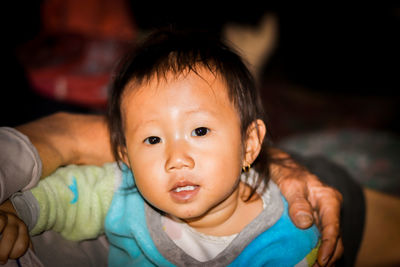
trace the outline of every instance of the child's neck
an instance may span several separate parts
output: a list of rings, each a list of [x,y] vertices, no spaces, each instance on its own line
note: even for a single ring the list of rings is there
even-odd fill
[[[216,207],[211,210],[205,215],[199,218],[188,220],[184,220],[189,226],[204,234],[216,236],[226,236],[238,233],[262,212],[263,208],[262,199],[256,193],[250,200],[245,201],[250,193],[250,187],[241,182],[238,187],[229,197]]]

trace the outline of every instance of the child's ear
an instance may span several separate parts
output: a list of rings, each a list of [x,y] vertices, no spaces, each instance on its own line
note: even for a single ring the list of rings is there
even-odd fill
[[[125,164],[130,168],[130,163],[126,149],[126,147],[121,147],[123,146],[119,147],[118,151],[119,157],[123,162]]]
[[[266,134],[266,128],[265,124],[262,120],[258,119],[255,121],[248,127],[247,132],[247,137],[245,141],[245,151],[243,161],[243,166],[245,167],[251,164],[252,164],[259,154],[261,150],[263,141]]]

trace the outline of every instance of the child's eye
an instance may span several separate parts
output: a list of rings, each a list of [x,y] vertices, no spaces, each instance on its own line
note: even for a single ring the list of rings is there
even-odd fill
[[[191,134],[193,136],[203,136],[207,134],[207,132],[208,134],[210,130],[208,128],[204,127],[200,127],[195,129],[194,129]]]
[[[144,143],[152,145],[156,144],[161,142],[161,139],[160,138],[155,136],[153,136],[146,138],[144,141]]]

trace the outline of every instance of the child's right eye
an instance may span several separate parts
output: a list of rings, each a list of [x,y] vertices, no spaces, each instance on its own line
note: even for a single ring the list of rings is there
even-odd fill
[[[146,138],[144,141],[144,143],[149,144],[151,145],[156,144],[161,142],[161,139],[160,138],[155,136],[153,136]]]

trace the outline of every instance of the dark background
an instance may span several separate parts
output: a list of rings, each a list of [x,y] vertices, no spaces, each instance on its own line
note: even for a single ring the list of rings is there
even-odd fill
[[[305,7],[281,8],[262,5],[251,6],[233,5],[220,8],[209,5],[185,7],[169,6],[158,6],[152,3],[147,6],[132,1],[129,6],[136,27],[141,31],[171,23],[179,27],[202,27],[218,33],[224,24],[231,21],[248,25],[256,25],[265,12],[273,13],[279,18],[279,39],[277,49],[265,64],[262,74],[262,93],[270,121],[271,134],[277,139],[299,132],[316,129],[348,127],[387,131],[398,134],[400,130],[397,121],[399,113],[398,50],[399,20],[400,12],[398,8],[381,8],[377,7],[359,8],[309,8]],[[17,48],[37,36],[41,30],[40,6],[42,1],[26,1],[22,4],[17,1],[8,1],[13,3],[3,4],[2,12],[5,16],[3,38],[3,84],[1,88],[1,114],[0,125],[14,126],[57,111],[66,111],[90,113],[103,111],[68,103],[62,103],[39,95],[31,88],[23,66],[18,58]]]

